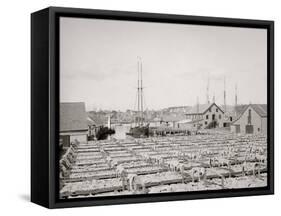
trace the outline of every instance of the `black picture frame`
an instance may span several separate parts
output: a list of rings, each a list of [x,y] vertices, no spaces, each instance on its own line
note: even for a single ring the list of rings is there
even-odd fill
[[[45,9],[32,13],[31,18],[31,201],[48,208],[55,208],[87,206],[152,202],[214,198],[274,194],[274,21],[240,19],[209,17],[163,14],[147,13],[116,11],[85,9],[54,7],[50,7]],[[137,195],[110,197],[88,198],[68,200],[60,200],[58,197],[58,171],[58,146],[59,130],[58,128],[59,122],[59,25],[58,18],[63,17],[94,18],[101,19],[154,22],[166,23],[189,24],[219,26],[242,27],[267,29],[267,84],[268,90],[267,94],[268,114],[268,182],[267,187],[210,191],[182,192],[147,195]]]

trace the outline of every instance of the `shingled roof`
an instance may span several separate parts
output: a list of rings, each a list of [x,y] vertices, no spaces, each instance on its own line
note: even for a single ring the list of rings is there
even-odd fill
[[[250,105],[258,114],[259,115],[262,117],[267,117],[267,105],[265,104],[252,104]]]
[[[247,109],[248,107],[252,107],[257,113],[259,116],[263,117],[267,117],[267,105],[265,104],[250,104],[246,106],[245,105],[243,112],[242,111],[240,115],[242,116]]]
[[[85,108],[85,104],[82,102],[75,102],[71,103],[60,103],[60,131],[71,131],[88,130],[87,121],[87,117]]]
[[[233,112],[236,113],[237,116],[240,116],[248,107],[248,105],[236,105],[238,106],[234,106],[234,108]]]
[[[238,118],[234,121],[233,122],[234,124],[237,120],[238,121],[248,108],[248,107],[252,107],[252,109],[254,109],[260,117],[267,117],[267,105],[265,104],[250,104],[246,106],[245,105],[243,112],[242,111]]]

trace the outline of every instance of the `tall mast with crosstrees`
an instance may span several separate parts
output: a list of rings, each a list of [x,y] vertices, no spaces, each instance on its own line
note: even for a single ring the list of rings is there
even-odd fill
[[[143,112],[143,88],[142,71],[142,62],[140,57],[138,55],[137,67],[138,75],[137,98],[138,107],[137,114],[137,124],[138,126],[142,126],[143,124],[143,117],[144,119]]]
[[[143,113],[143,87],[142,72],[142,62],[140,58],[140,98],[141,96],[140,101],[141,105],[140,103],[141,113],[141,119],[140,124],[143,125],[143,116],[144,118]]]

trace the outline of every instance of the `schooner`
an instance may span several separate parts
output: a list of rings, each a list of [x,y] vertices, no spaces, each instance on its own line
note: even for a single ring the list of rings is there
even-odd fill
[[[143,88],[142,69],[142,62],[140,57],[138,57],[137,68],[138,75],[137,86],[137,113],[135,117],[135,123],[134,127],[131,127],[130,130],[126,135],[129,135],[135,138],[148,137],[149,135],[149,123],[145,123],[145,119],[144,112],[143,108],[144,108]]]

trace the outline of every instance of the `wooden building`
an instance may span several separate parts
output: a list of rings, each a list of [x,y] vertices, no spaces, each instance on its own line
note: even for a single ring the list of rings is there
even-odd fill
[[[265,104],[251,104],[246,107],[242,113],[231,125],[231,132],[238,133],[254,134],[257,133],[267,134],[267,105]]]
[[[210,128],[223,127],[224,115],[224,111],[215,103],[211,103],[209,104],[200,104],[196,105],[186,114],[186,118],[191,120],[192,121],[187,124],[192,124],[192,123],[196,124],[200,128]]]
[[[81,143],[87,143],[88,131],[87,116],[85,108],[85,104],[81,102],[74,102],[72,103],[60,103],[60,145],[62,145],[65,147],[69,146],[71,142],[77,141]]]

